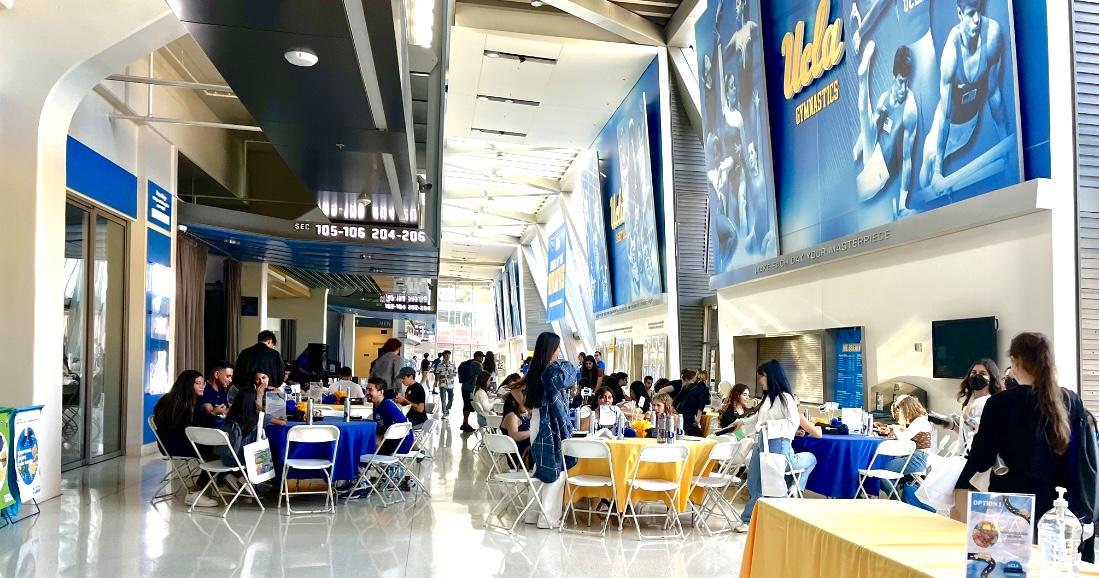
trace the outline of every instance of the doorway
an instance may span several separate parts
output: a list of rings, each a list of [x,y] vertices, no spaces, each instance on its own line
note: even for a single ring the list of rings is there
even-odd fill
[[[62,469],[67,470],[118,456],[123,453],[123,432],[125,368],[125,318],[127,239],[127,222],[71,198],[66,206],[64,281],[64,317],[62,397]]]

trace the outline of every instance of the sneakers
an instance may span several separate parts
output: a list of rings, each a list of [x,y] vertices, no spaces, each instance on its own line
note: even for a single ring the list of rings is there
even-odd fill
[[[741,523],[734,528],[734,532],[744,534],[748,532],[749,528],[749,523]]]
[[[234,494],[239,492],[242,486],[240,482],[236,476],[230,474],[225,476],[224,476],[223,480],[225,484]]]
[[[184,502],[188,506],[193,505],[197,507],[213,507],[218,504],[216,500],[206,496],[200,496],[198,492],[191,492],[186,495]]]

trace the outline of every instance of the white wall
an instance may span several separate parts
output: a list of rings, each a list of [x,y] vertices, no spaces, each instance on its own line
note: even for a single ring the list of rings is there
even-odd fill
[[[255,343],[256,337],[261,330],[268,329],[278,332],[278,326],[272,327],[268,318],[268,263],[244,262],[241,269],[241,297],[256,297],[258,301],[258,310],[256,316],[241,316],[238,348],[238,351]]]
[[[613,338],[619,341],[626,339],[632,340],[632,345],[645,345],[645,338],[661,335],[667,335],[670,325],[666,305],[661,304],[644,309],[624,313],[605,319],[596,321],[596,343],[609,343]],[[631,372],[630,368],[608,362],[608,372],[619,371]],[[669,358],[677,356],[678,350],[672,351],[670,338],[667,351]],[[670,358],[666,370],[669,375],[673,374]],[[607,359],[607,351],[603,351],[604,358]],[[650,326],[660,326],[650,330]],[[678,375],[678,367],[673,372]],[[595,351],[588,351],[589,356]]]
[[[271,318],[288,319],[293,319],[297,320],[296,333],[296,342],[293,350],[296,355],[304,351],[309,343],[326,343],[327,309],[327,289],[313,289],[309,297],[305,298],[279,299],[269,299],[268,304],[268,314]]]
[[[929,403],[935,411],[952,411],[958,406],[953,396],[958,386],[957,380],[932,379],[931,323],[936,320],[989,316],[999,318],[1001,359],[1006,364],[1006,350],[1012,336],[1022,331],[1038,331],[1054,336],[1054,280],[1051,259],[1053,248],[1051,213],[1044,211],[982,227],[723,289],[718,292],[722,355],[724,360],[745,363],[733,350],[735,336],[854,326],[865,326],[867,386],[902,377],[929,390]],[[1076,382],[1065,374],[1066,385]],[[736,367],[735,375],[749,374]],[[916,352],[915,344],[922,344],[922,352]]]

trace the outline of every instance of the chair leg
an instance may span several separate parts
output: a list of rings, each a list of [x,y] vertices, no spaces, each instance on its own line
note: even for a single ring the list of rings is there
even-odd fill
[[[194,501],[192,503],[187,513],[194,513],[195,504],[204,496],[206,491],[214,481],[214,476],[210,476],[208,481]]]

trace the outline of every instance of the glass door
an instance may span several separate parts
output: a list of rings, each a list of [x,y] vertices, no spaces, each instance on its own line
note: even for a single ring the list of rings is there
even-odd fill
[[[126,284],[126,224],[93,208],[70,202],[66,207],[65,282],[64,306],[65,310],[62,441],[63,445],[63,467],[67,469],[121,455],[123,449],[125,308]]]

